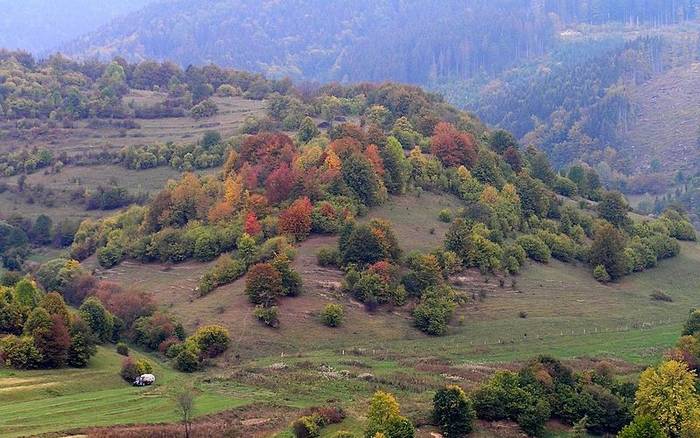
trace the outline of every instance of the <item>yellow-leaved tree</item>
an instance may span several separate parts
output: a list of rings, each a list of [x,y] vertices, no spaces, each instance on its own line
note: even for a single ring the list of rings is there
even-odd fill
[[[381,391],[377,391],[370,402],[369,411],[367,417],[367,428],[365,434],[365,438],[374,438],[386,436],[390,436],[400,438],[412,438],[415,433],[413,425],[407,418],[400,415],[400,408],[398,403],[393,395],[389,393]]]
[[[655,419],[670,436],[680,436],[684,428],[689,430],[693,425],[694,417],[700,410],[700,400],[695,387],[695,373],[689,370],[687,365],[683,362],[668,359],[657,367],[645,370],[641,375],[635,401],[635,411],[638,416],[647,416]]]

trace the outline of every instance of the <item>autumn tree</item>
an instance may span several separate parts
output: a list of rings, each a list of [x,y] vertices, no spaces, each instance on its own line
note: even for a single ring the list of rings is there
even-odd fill
[[[441,122],[435,128],[434,133],[431,139],[431,152],[440,159],[445,166],[450,167],[464,165],[468,168],[472,168],[476,163],[478,159],[478,149],[474,137],[469,133],[461,132],[449,123]]]
[[[278,168],[284,163],[288,164],[293,161],[296,150],[293,140],[283,133],[263,133],[247,137],[241,144],[239,151],[238,163],[247,163],[252,166],[260,165],[260,178],[265,179],[273,170]]]
[[[690,371],[685,363],[672,360],[661,363],[657,368],[649,368],[641,374],[635,398],[635,413],[639,416],[647,416],[656,420],[667,434],[671,436],[681,436],[684,423],[697,413],[700,408],[700,401],[695,386],[696,375]]]
[[[290,207],[280,214],[278,225],[279,233],[293,236],[299,241],[303,240],[308,237],[311,230],[312,222],[312,216],[313,207],[308,197],[303,197],[294,201]]]
[[[284,163],[270,173],[265,182],[265,194],[267,198],[271,203],[276,204],[288,199],[300,178],[296,171],[290,167],[287,163]]]
[[[267,307],[272,306],[283,293],[283,289],[282,278],[280,274],[271,264],[266,263],[263,263],[252,266],[248,273],[246,281],[246,293],[251,303],[262,305]]]
[[[407,418],[400,415],[400,410],[399,405],[393,395],[389,393],[381,391],[377,391],[371,400],[367,417],[367,427],[365,433],[365,438],[373,438],[379,435],[394,438],[413,438],[415,434],[414,427]]]
[[[247,213],[244,225],[244,232],[251,236],[258,236],[262,231],[262,227],[255,213],[251,211]]]
[[[513,147],[509,147],[503,154],[503,158],[506,163],[511,167],[513,171],[517,173],[521,171],[523,166],[522,158],[520,153],[517,149]]]

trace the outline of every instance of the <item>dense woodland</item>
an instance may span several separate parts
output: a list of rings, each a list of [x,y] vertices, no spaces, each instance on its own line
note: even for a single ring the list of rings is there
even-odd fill
[[[521,60],[542,55],[554,44],[556,28],[574,23],[629,22],[659,25],[684,21],[696,17],[698,6],[694,0],[676,1],[591,1],[471,0],[467,8],[462,0],[441,1],[439,9],[425,1],[303,1],[265,2],[265,7],[258,7],[260,2],[247,0],[229,1],[208,0],[204,8],[201,1],[179,0],[174,2],[153,4],[135,14],[113,22],[105,27],[68,45],[67,53],[88,55],[107,52],[108,56],[121,55],[135,59],[152,58],[173,60],[183,65],[215,63],[249,70],[313,80],[381,81],[386,80],[415,83],[444,78],[467,79],[483,73],[497,73]],[[235,46],[235,51],[222,49]],[[194,18],[185,22],[185,16]]]

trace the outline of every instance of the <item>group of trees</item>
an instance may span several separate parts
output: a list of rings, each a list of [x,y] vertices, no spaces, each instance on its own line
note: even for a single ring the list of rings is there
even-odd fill
[[[25,260],[30,254],[33,246],[41,246],[52,245],[57,248],[61,248],[71,245],[73,238],[78,226],[77,222],[66,219],[54,224],[51,218],[44,214],[38,215],[34,221],[17,214],[13,214],[4,220],[0,219],[0,260],[4,268],[13,271],[21,271]]]
[[[111,162],[117,162],[130,169],[140,170],[164,166],[169,166],[178,170],[188,171],[211,168],[222,165],[231,146],[222,139],[221,135],[215,131],[207,131],[199,142],[188,144],[176,144],[172,142],[143,146],[129,146],[122,149],[119,154]]]
[[[111,325],[108,320],[112,317],[96,299],[88,300],[82,305],[78,313],[70,312],[61,295],[56,292],[44,293],[32,279],[24,277],[13,284],[0,286],[0,355],[0,364],[17,369],[56,368],[68,366],[81,368],[87,366],[91,356],[95,354],[95,344],[112,339]]]
[[[206,365],[207,361],[220,355],[228,348],[230,341],[228,331],[220,326],[202,326],[188,338],[182,325],[171,315],[159,310],[150,294],[136,290],[123,288],[116,284],[99,280],[83,269],[77,261],[58,258],[43,264],[33,276],[5,275],[0,291],[0,358],[3,364],[15,368],[53,368],[65,366],[85,367],[95,351],[95,345],[127,341],[149,351],[156,351],[173,360],[173,365],[179,370],[192,372]],[[146,366],[129,358],[123,365],[123,376],[132,376],[135,371]],[[121,353],[128,356],[128,349],[121,346]],[[79,310],[74,311],[68,307],[73,306]]]
[[[147,61],[131,64],[119,57],[107,64],[94,59],[78,62],[57,54],[39,62],[26,53],[1,50],[0,58],[0,119],[36,119],[71,120],[95,117],[126,119],[135,117],[148,118],[182,116],[191,110],[192,117],[212,116],[215,112],[215,104],[208,99],[217,92],[221,95],[241,95],[253,99],[261,99],[273,92],[286,93],[290,86],[289,81],[267,80],[260,75],[224,69],[211,65],[200,67],[191,66],[184,70],[172,63]],[[141,106],[127,101],[126,96],[133,89],[163,91],[166,95],[165,99],[149,106]]]
[[[260,132],[225,141],[215,133],[207,133],[197,146],[201,151],[219,148],[227,154],[220,174],[199,176],[190,173],[171,183],[145,206],[135,206],[111,218],[81,223],[70,252],[78,260],[95,253],[102,267],[111,267],[126,258],[176,263],[191,258],[204,261],[222,257],[200,281],[199,291],[202,295],[245,274],[251,267],[273,276],[280,254],[312,233],[341,234],[337,251],[324,251],[323,261],[346,270],[345,290],[370,308],[385,304],[402,305],[413,299],[416,325],[428,334],[443,335],[459,299],[445,283],[455,266],[480,269],[483,273],[519,273],[527,257],[542,263],[553,257],[565,262],[579,261],[590,264],[598,280],[607,281],[654,266],[657,260],[677,255],[679,248],[676,239],[695,239],[692,227],[681,212],[669,212],[658,220],[632,225],[624,199],[617,193],[603,191],[597,174],[588,166],[578,164],[557,175],[545,154],[533,148],[522,150],[513,136],[503,131],[488,132],[476,120],[443,104],[441,100],[416,88],[390,85],[325,86],[307,98],[291,93],[270,98],[267,117],[274,123],[289,124],[289,119],[300,120],[295,138],[280,132]],[[455,214],[442,249],[419,257],[403,258],[390,224],[380,220],[359,224],[355,219],[369,209],[409,190],[454,193],[465,205]],[[276,297],[288,294],[278,291],[249,293],[259,319],[277,326]],[[597,213],[583,200],[578,208],[563,198],[577,196],[598,201]],[[317,129],[311,117],[329,113],[327,134]],[[361,124],[335,123],[336,116],[359,115]]]

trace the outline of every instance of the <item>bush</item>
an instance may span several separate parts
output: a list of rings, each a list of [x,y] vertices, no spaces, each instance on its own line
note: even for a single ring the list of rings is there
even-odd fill
[[[282,280],[282,275],[270,264],[266,263],[262,263],[253,266],[250,270],[246,282],[246,293],[251,303],[268,307],[274,304],[277,300],[284,292]]]
[[[230,341],[228,330],[220,325],[210,325],[199,328],[191,338],[192,341],[196,343],[201,353],[206,357],[213,358],[223,353],[228,348]]]
[[[409,419],[405,417],[400,416],[391,419],[386,426],[384,433],[386,437],[391,438],[414,438],[415,434],[415,429],[413,425]]]
[[[224,255],[219,258],[214,266],[210,270],[206,272],[200,280],[198,287],[199,296],[205,296],[213,290],[220,286],[231,283],[244,275],[247,269],[246,263],[240,259],[235,259],[229,255]]]
[[[11,334],[0,339],[0,365],[5,365],[17,369],[31,369],[39,367],[43,359],[40,353],[34,344],[34,339],[30,336],[26,336],[18,337]]]
[[[624,428],[622,430],[617,436],[617,438],[666,438],[667,435],[656,420],[650,417],[641,416],[634,419],[634,421]]]
[[[547,246],[550,250],[553,257],[564,262],[570,262],[574,260],[577,250],[575,242],[569,237],[563,234],[557,234],[547,231],[542,230],[537,233],[537,237],[541,239]]]
[[[444,209],[439,212],[439,213],[438,217],[441,222],[448,223],[452,222],[452,212],[448,209]]]
[[[129,356],[129,350],[128,346],[124,343],[123,342],[119,342],[116,346],[116,352],[121,355],[124,356]]]
[[[278,311],[277,306],[267,307],[258,304],[255,308],[253,313],[255,317],[266,325],[270,327],[275,328],[279,327]]]
[[[612,279],[603,265],[598,265],[594,268],[593,273],[594,279],[602,283],[606,283],[610,281]]]
[[[122,367],[120,373],[121,377],[126,381],[132,384],[136,378],[143,374],[147,374],[152,372],[152,366],[147,360],[143,359],[135,360],[131,357],[126,357],[122,363]]]
[[[320,437],[320,428],[318,422],[318,417],[314,416],[303,416],[298,419],[292,424],[292,428],[295,438],[315,438]]]
[[[193,372],[199,369],[200,363],[199,357],[200,355],[200,351],[196,343],[188,340],[181,347],[179,352],[175,358],[174,367],[180,371],[187,372]]]
[[[516,241],[517,244],[524,249],[528,257],[538,262],[547,263],[551,256],[551,252],[548,246],[538,237],[531,235],[525,235],[519,237]]]
[[[518,424],[524,432],[531,436],[540,436],[543,434],[546,421],[549,419],[551,411],[549,403],[545,400],[540,400],[532,406],[529,406],[518,416],[516,420]]]
[[[336,304],[327,304],[321,312],[320,317],[323,324],[329,327],[336,327],[341,326],[344,315],[344,311],[342,305]]]
[[[219,110],[217,105],[212,101],[207,99],[196,105],[190,110],[192,117],[196,119],[204,118],[213,116],[217,114]]]
[[[476,415],[472,403],[461,388],[455,385],[451,385],[437,391],[433,399],[433,423],[439,427],[441,432],[446,438],[461,437],[465,436],[471,433]]]
[[[456,307],[454,302],[452,290],[448,286],[443,286],[429,289],[425,292],[420,303],[413,311],[414,323],[418,329],[430,335],[439,336],[443,335],[447,332],[448,324]]]
[[[317,255],[317,259],[319,266],[326,267],[338,267],[341,261],[340,258],[340,254],[337,248],[328,247],[319,249]]]

